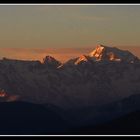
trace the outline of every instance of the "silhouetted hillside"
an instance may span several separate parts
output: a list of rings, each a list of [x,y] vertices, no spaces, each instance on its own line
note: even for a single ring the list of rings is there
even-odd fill
[[[19,102],[7,102],[9,103],[4,102],[2,103],[0,103],[0,134],[31,134],[46,134],[44,135],[51,134],[59,134],[63,129],[64,125],[64,121],[54,112],[50,109],[41,105],[31,104],[33,103]]]
[[[67,121],[63,121],[65,120],[60,117],[60,115],[63,111],[60,109],[57,110],[57,107],[49,105],[40,105],[31,103],[23,102],[4,102],[0,103],[0,112],[1,110],[0,119],[0,135],[4,135],[2,134],[9,135],[15,135],[19,134],[24,135],[41,135],[39,134],[46,135],[50,135],[50,134],[54,135],[58,134],[69,135],[69,134],[74,135],[80,134],[89,135],[87,134],[96,135],[122,135],[120,134],[127,135],[140,134],[140,111],[136,111],[107,122],[96,125],[83,124],[79,125],[74,125],[70,126]],[[91,119],[91,124],[93,123]]]
[[[107,123],[101,124],[103,125],[90,126],[86,126],[82,128],[73,129],[73,132],[70,133],[75,134],[83,134],[88,135],[86,134],[91,135],[139,135],[140,133],[140,111],[135,111],[137,112],[130,113],[117,119],[111,121]]]

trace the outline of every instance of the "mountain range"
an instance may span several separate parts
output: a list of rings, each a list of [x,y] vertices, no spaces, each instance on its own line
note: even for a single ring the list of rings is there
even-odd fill
[[[140,62],[138,58],[128,51],[121,50],[116,48],[107,47],[102,45],[98,45],[89,55],[83,55],[79,57],[69,60],[65,63],[62,63],[50,56],[46,56],[43,60],[43,62],[37,61],[32,61],[14,60],[5,58],[0,61],[0,88],[5,90],[8,96],[13,96],[19,100],[26,101],[30,101],[36,103],[50,103],[58,106],[64,108],[77,108],[83,106],[99,105],[108,103],[122,98],[127,97],[133,94],[138,94],[140,90],[139,79],[140,81]]]
[[[136,109],[140,109],[139,107],[140,95],[140,59],[130,52],[126,50],[121,50],[117,48],[113,47],[109,47],[104,45],[97,45],[93,51],[86,55],[84,54],[76,58],[73,58],[64,63],[57,60],[51,56],[46,56],[42,62],[38,61],[32,61],[16,60],[12,59],[4,58],[0,61],[0,89],[4,91],[0,93],[0,102],[10,102],[16,101],[33,103],[38,104],[45,106],[49,104],[51,109],[59,115],[64,120],[70,123],[71,125],[76,126],[88,124],[95,124],[111,120],[131,112],[136,111]]]

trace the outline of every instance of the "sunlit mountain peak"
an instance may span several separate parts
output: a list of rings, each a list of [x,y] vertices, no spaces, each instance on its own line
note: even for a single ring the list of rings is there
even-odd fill
[[[103,60],[116,61],[123,61],[130,62],[134,61],[133,62],[138,59],[137,57],[130,52],[126,50],[122,50],[115,47],[109,47],[104,45],[98,44],[100,45],[97,45],[95,49],[89,54],[89,56],[94,58],[99,61],[99,60]]]
[[[76,65],[82,62],[87,62],[88,60],[88,56],[84,55],[81,55],[77,60],[75,63],[75,65]]]

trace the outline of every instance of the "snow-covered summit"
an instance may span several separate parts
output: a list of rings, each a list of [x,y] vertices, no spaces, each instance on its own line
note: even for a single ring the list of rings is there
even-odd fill
[[[121,50],[115,47],[110,47],[102,45],[97,45],[95,49],[89,54],[89,56],[95,58],[97,61],[102,60],[118,61],[133,62],[137,60],[138,60],[138,58],[130,52],[126,50]]]
[[[74,64],[76,65],[81,63],[82,62],[87,62],[89,58],[87,58],[89,57],[85,55],[81,55],[75,62]]]

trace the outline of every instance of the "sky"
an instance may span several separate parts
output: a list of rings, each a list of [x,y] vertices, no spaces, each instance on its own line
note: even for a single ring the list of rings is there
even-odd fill
[[[34,59],[38,60],[42,59],[47,55],[51,55],[55,57],[61,61],[65,61],[70,58],[74,57],[91,52],[97,44],[101,44],[109,46],[114,46],[123,49],[129,50],[140,58],[140,5],[112,5],[114,6],[106,5],[62,5],[56,5],[52,6],[48,5],[33,5],[35,6],[27,5],[21,5],[17,6],[13,5],[0,5],[0,58],[5,57],[19,59]]]

